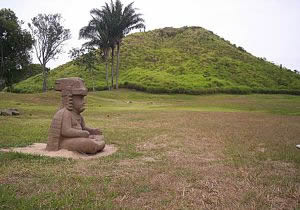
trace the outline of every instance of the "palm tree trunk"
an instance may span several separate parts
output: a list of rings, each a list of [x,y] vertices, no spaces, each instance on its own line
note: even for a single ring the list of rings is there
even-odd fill
[[[120,42],[117,42],[117,57],[116,72],[116,89],[118,89],[118,84],[119,70],[120,56]]]
[[[106,72],[106,81],[107,89],[111,89],[109,88],[108,77],[108,57],[107,59],[108,55],[108,51],[106,48],[104,51],[105,68]]]
[[[114,47],[110,48],[112,49],[111,56],[112,56],[111,67],[111,87],[113,90],[114,86]]]
[[[43,64],[43,86],[42,91],[45,92],[47,91],[47,72],[45,64]]]
[[[106,75],[106,84],[108,89],[109,89],[108,78],[108,63],[106,59],[105,63]]]

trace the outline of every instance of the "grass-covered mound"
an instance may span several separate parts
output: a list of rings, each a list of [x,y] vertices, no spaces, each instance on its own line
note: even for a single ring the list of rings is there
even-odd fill
[[[238,47],[211,32],[200,27],[184,27],[179,29],[171,28],[158,29],[152,31],[136,33],[127,36],[122,43],[121,52],[120,81],[121,86],[131,88],[152,92],[188,93],[195,94],[220,92],[229,93],[249,93],[253,92],[268,93],[287,93],[300,94],[300,75],[285,68],[282,68],[261,58],[258,58],[245,51],[242,47]],[[88,87],[92,88],[92,82],[90,73],[77,66],[70,62],[51,71],[49,77],[50,88],[53,87],[55,79],[63,77],[75,76],[82,77],[85,81]],[[15,92],[36,92],[41,91],[42,85],[42,79],[40,75],[17,84],[15,87]],[[95,74],[96,89],[106,89],[104,64],[100,64]]]

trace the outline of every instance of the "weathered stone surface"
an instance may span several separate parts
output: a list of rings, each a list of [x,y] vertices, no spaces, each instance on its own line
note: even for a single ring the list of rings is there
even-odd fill
[[[9,109],[0,110],[0,115],[5,116],[7,116],[20,115],[19,111],[17,109],[13,108],[9,108]]]
[[[104,137],[99,129],[91,128],[86,126],[83,118],[80,113],[84,111],[84,98],[87,94],[87,90],[82,79],[78,78],[64,78],[62,79],[56,80],[55,86],[55,90],[61,91],[62,95],[62,103],[61,108],[54,116],[50,127],[47,146],[46,145],[46,150],[51,151],[56,151],[62,149],[83,153],[90,154],[96,154],[104,149],[105,145]]]

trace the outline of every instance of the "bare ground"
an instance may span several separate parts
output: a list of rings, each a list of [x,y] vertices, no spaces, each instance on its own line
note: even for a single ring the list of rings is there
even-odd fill
[[[81,153],[70,151],[63,149],[62,149],[58,151],[48,151],[44,148],[46,148],[46,144],[44,143],[35,143],[35,144],[25,147],[2,149],[0,149],[0,151],[5,152],[17,152],[22,153],[35,155],[39,155],[51,157],[58,157],[76,159],[88,160],[106,156],[110,155],[117,151],[117,148],[113,145],[106,145],[104,149],[100,152],[94,155],[89,155]]]

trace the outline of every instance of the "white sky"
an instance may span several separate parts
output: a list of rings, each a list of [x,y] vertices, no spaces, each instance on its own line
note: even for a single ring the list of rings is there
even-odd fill
[[[134,7],[139,8],[139,12],[143,14],[146,22],[146,29],[150,30],[165,27],[200,26],[212,31],[232,43],[242,47],[252,54],[259,57],[265,57],[269,61],[279,64],[291,69],[300,71],[300,0],[135,0]],[[60,55],[58,59],[47,64],[51,69],[70,60],[67,53],[72,47],[80,47],[83,42],[78,40],[79,29],[87,24],[90,19],[89,11],[93,8],[101,8],[107,0],[4,0],[0,0],[0,8],[9,8],[13,10],[19,19],[25,21],[25,27],[31,19],[39,13],[61,13],[65,20],[64,27],[71,29],[72,39],[66,42],[64,49],[65,53]],[[122,4],[126,5],[133,0],[122,0]]]

